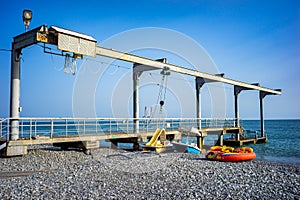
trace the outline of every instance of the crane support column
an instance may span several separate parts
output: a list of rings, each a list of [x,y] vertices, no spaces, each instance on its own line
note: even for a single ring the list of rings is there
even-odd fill
[[[254,90],[251,88],[240,86],[234,85],[234,96],[235,100],[234,98],[235,115],[236,123],[235,125],[237,126],[241,125],[239,123],[239,117],[238,102],[238,95],[239,95],[241,91],[246,90]],[[259,87],[259,83],[252,83],[251,85]]]
[[[200,91],[205,82],[203,78],[196,77],[195,81],[196,85],[196,111],[197,123],[197,127],[200,131],[201,127],[201,100]]]
[[[197,121],[197,127],[200,131],[201,127],[201,102],[200,91],[202,86],[206,83],[216,82],[218,81],[203,78],[199,77],[196,77],[195,81],[196,89],[196,115],[198,120]],[[224,77],[224,73],[220,73],[222,74],[215,74],[215,76],[220,77]]]
[[[238,93],[234,92],[234,101],[235,115],[235,126],[239,126],[239,122],[238,117],[239,119],[238,104]]]
[[[10,119],[11,117],[10,126],[10,140],[15,140],[19,139],[19,119],[21,110],[20,101],[20,58],[22,51],[22,49],[37,43],[39,41],[41,41],[41,35],[47,32],[47,28],[45,24],[42,26],[34,29],[14,37],[14,40],[12,44],[11,61],[11,71],[10,104]]]
[[[21,49],[15,49],[14,47],[14,43],[12,44],[11,63],[11,78],[10,99],[10,118],[12,118],[10,124],[10,140],[17,140],[19,137],[19,120],[21,108],[20,105],[20,61]]]
[[[139,119],[138,121],[139,115],[139,80],[141,73],[139,72],[133,72],[133,109],[134,127],[134,133],[139,133]]]
[[[144,71],[157,70],[158,70],[157,68],[145,65],[140,64],[138,63],[134,63],[133,66],[132,74],[133,76],[133,109],[134,127],[134,133],[139,133],[139,119],[138,121],[139,115],[139,80],[141,75]],[[163,59],[157,59],[156,61],[160,62],[165,63],[167,62],[166,58],[161,58]]]
[[[235,122],[234,126],[236,127],[240,125],[239,120],[238,101],[238,96],[239,94],[242,90],[243,89],[235,85],[234,88],[234,101],[235,117]],[[240,134],[238,133],[235,134],[235,138],[238,142],[240,139]]]
[[[264,127],[264,121],[263,106],[263,101],[264,97],[266,97],[268,95],[273,95],[275,94],[271,93],[261,91],[259,92],[260,106],[260,119],[261,133],[261,137],[266,137]],[[281,89],[276,89],[274,90],[281,93]]]
[[[240,125],[239,122],[239,112],[238,107],[239,109],[238,102],[238,96],[241,91],[245,89],[235,85],[234,88],[234,107],[235,111],[234,109],[235,113],[235,126],[239,126]]]
[[[264,122],[263,107],[263,100],[264,98],[267,94],[263,92],[260,91],[259,93],[260,105],[260,120],[261,132],[261,136],[262,138],[265,137]]]

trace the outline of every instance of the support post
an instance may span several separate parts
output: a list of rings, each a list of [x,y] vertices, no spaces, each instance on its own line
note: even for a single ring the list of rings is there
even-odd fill
[[[260,119],[261,133],[261,137],[265,137],[264,125],[264,121],[263,106],[263,100],[266,95],[267,94],[261,91],[259,92],[260,106]]]
[[[224,137],[223,136],[223,132],[222,132],[219,137],[219,145],[222,146],[223,146],[223,141]]]
[[[266,137],[264,127],[264,120],[263,105],[263,100],[265,96],[270,95],[274,95],[274,94],[262,91],[259,91],[260,107],[260,119],[261,133],[261,137]],[[281,89],[275,89],[274,91],[280,92],[281,94]]]
[[[11,77],[10,98],[10,118],[12,118],[10,121],[10,140],[17,140],[19,137],[19,120],[21,108],[20,105],[20,60],[21,50],[23,49],[15,49],[15,43],[12,44],[11,63]]]
[[[241,91],[246,90],[253,90],[250,88],[244,87],[242,86],[234,85],[234,102],[235,106],[234,104],[235,110],[235,126],[240,126],[239,119],[238,101],[238,96]],[[259,83],[252,83],[251,85],[255,86],[259,86]]]
[[[20,59],[21,53],[23,48],[25,48],[38,42],[38,34],[42,34],[46,33],[46,29],[47,29],[46,25],[44,25],[32,30],[14,37],[14,40],[12,44],[11,61],[11,65],[10,100],[10,140],[15,140],[19,139],[19,119],[21,110],[20,103]]]
[[[132,74],[133,76],[133,109],[134,127],[134,133],[139,133],[139,93],[139,81],[141,74],[145,71],[156,70],[158,69],[151,66],[143,65],[138,63],[134,63],[133,66]],[[167,61],[166,57],[161,59],[157,59],[156,61],[166,63]]]
[[[201,127],[201,100],[200,91],[202,86],[206,83],[216,82],[217,81],[201,78],[203,77],[196,77],[195,81],[196,91],[196,107],[197,123],[197,127],[200,131]],[[220,73],[222,74],[215,74],[215,76],[222,77],[224,77],[224,73]]]
[[[197,127],[199,131],[201,128],[201,99],[200,92],[201,88],[204,84],[205,82],[203,78],[196,77],[195,81],[196,91],[196,111],[197,123]]]
[[[203,145],[204,137],[202,136],[198,136],[196,137],[197,141],[197,147],[201,149],[202,150],[203,149]]]
[[[239,117],[238,102],[238,96],[241,91],[241,88],[237,86],[234,86],[234,100],[235,116],[235,125],[236,127],[239,126]]]
[[[140,72],[134,72],[133,70],[133,109],[134,127],[134,133],[139,133],[139,119],[138,121],[139,115],[139,84]]]

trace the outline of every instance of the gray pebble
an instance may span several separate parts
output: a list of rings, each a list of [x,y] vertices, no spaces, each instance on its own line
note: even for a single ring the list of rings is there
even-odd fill
[[[259,161],[232,163],[215,162],[205,160],[203,155],[172,153],[158,155],[154,154],[144,154],[140,152],[127,152],[122,150],[102,149],[93,150],[93,156],[89,156],[77,151],[59,151],[50,145],[42,148],[34,146],[25,157],[0,158],[0,183],[1,187],[0,194],[0,199],[300,199],[300,165],[275,163]],[[28,172],[12,178],[3,178],[3,173],[8,172]]]

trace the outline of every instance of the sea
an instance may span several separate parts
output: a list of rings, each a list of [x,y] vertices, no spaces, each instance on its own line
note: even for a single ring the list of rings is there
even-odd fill
[[[256,160],[262,160],[276,162],[292,163],[296,164],[300,164],[300,120],[265,120],[265,132],[268,139],[268,143],[254,144],[247,145],[253,148],[257,156]],[[242,123],[244,129],[249,130],[260,130],[260,120],[243,120]]]
[[[261,160],[275,162],[291,163],[296,164],[300,164],[300,120],[265,120],[265,132],[268,139],[268,143],[252,144],[245,144],[244,146],[252,147],[256,155],[256,160]],[[256,134],[260,136],[260,120],[242,120],[241,124],[245,132],[251,134]],[[212,145],[217,141],[217,136],[210,138],[207,136],[204,141],[205,144]],[[231,136],[227,134],[223,137]]]

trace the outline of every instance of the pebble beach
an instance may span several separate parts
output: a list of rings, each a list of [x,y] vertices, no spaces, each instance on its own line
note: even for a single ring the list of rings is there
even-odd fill
[[[180,153],[173,153],[157,154],[149,152],[135,152],[106,148],[94,149],[91,155],[86,155],[80,151],[74,150],[62,151],[58,148],[50,146],[37,147],[31,147],[26,156],[8,158],[0,157],[0,199],[300,199],[300,165],[279,163],[253,160],[249,162],[229,163],[205,160],[203,155]]]

